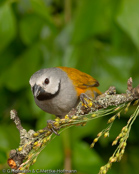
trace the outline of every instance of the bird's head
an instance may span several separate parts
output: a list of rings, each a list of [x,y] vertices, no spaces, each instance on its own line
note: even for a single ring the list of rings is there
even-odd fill
[[[33,93],[34,97],[35,98],[41,101],[50,99],[54,97],[59,94],[60,88],[60,83],[61,81],[56,68],[49,68],[45,69],[42,69],[34,73],[31,77],[29,82],[31,86],[31,89]]]

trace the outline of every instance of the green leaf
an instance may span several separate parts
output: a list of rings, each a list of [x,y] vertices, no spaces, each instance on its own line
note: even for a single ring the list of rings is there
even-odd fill
[[[90,149],[90,147],[85,143],[80,141],[75,143],[74,142],[73,153],[72,151],[73,157],[73,168],[76,169],[79,174],[79,172],[89,174],[95,173],[93,174],[98,173],[100,166],[101,168],[102,162],[102,161],[98,154],[92,149]]]
[[[29,45],[38,40],[38,39],[40,35],[41,30],[44,23],[44,20],[36,15],[32,14],[30,15],[26,15],[20,22],[20,33],[22,41],[26,44]]]
[[[39,69],[41,60],[40,50],[38,46],[36,45],[29,49],[25,52],[20,57],[16,59],[10,67],[5,70],[0,78],[0,80],[3,84],[4,85],[11,90],[15,91],[20,89],[28,85],[29,84],[29,80],[31,76],[35,71]]]
[[[119,25],[129,36],[132,40],[138,49],[139,47],[139,22],[138,18],[139,14],[139,8],[138,10],[139,5],[139,1],[137,0],[131,0],[133,1],[127,0],[123,0],[121,4],[119,12],[117,16],[117,21]]]
[[[0,46],[0,52],[4,50],[10,43],[14,38],[16,34],[16,27],[15,18],[13,12],[9,3],[3,3],[0,7],[0,43],[1,41]]]
[[[56,28],[51,17],[49,13],[49,11],[45,4],[43,0],[30,0],[32,7],[35,13],[39,15],[40,17],[44,18],[47,23],[51,28],[53,31],[56,31]]]
[[[73,31],[73,35],[72,39],[73,43],[78,43],[83,41],[96,34],[101,34],[105,32],[108,32],[111,26],[111,20],[113,16],[114,6],[115,3],[113,3],[109,0],[100,0],[96,1],[86,0],[87,1],[81,0],[80,4],[78,7],[76,16],[75,21],[74,29]]]
[[[118,91],[124,92],[126,90],[127,86],[127,80],[131,75],[131,69],[133,65],[134,59],[132,59],[132,57],[124,55],[125,54],[116,53],[112,52],[114,53],[108,53],[110,54],[106,56],[108,57],[104,59],[100,59],[102,64],[100,66],[100,73],[102,74],[100,81],[102,81],[101,85],[103,86],[107,86],[107,89],[110,85],[110,84],[115,86]]]
[[[4,2],[5,3],[6,0],[1,0],[0,3],[1,6]]]

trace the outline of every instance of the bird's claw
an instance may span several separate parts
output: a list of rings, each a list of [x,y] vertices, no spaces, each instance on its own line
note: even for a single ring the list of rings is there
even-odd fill
[[[80,95],[80,99],[84,106],[87,107],[91,107],[92,105],[92,98],[90,98],[87,94],[83,93]]]
[[[54,126],[55,121],[51,120],[47,120],[47,129],[55,134],[59,136],[58,132],[56,132],[60,129]]]

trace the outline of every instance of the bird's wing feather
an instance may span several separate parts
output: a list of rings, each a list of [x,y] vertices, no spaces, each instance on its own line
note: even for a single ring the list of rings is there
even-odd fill
[[[89,87],[97,87],[99,86],[99,82],[91,76],[74,68],[62,67],[57,67],[59,68],[66,72],[68,75],[68,76],[73,82],[76,87],[83,89],[85,89]]]

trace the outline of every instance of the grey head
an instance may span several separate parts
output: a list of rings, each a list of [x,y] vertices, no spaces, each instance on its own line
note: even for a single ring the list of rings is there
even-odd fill
[[[56,115],[60,117],[62,117],[66,115],[71,109],[77,105],[78,101],[77,95],[71,80],[70,80],[65,72],[59,68],[48,68],[46,69],[42,69],[34,73],[31,77],[29,82],[31,86],[32,93],[33,93],[36,104],[43,110],[48,113]]]
[[[32,75],[29,82],[31,86],[31,87],[34,97],[41,101],[42,100],[46,100],[52,98],[56,95],[57,95],[60,89],[60,80],[61,82],[59,75],[58,77],[59,72],[58,74],[58,69],[56,68],[48,68],[46,69],[42,69],[38,71]]]

